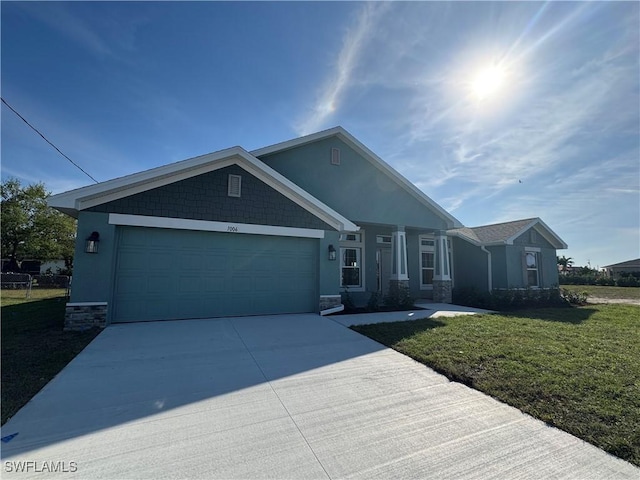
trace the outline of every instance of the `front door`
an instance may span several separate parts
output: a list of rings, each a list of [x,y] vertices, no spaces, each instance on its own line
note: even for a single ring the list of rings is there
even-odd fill
[[[391,248],[378,248],[376,253],[377,271],[377,284],[378,292],[385,296],[388,292],[391,270]]]

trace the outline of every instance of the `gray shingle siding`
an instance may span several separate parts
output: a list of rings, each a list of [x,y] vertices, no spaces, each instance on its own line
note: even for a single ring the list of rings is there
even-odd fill
[[[90,208],[87,211],[201,220],[281,226],[327,230],[333,230],[330,226],[312,214],[237,165],[234,165],[221,169]],[[228,197],[228,174],[242,175],[241,197]]]

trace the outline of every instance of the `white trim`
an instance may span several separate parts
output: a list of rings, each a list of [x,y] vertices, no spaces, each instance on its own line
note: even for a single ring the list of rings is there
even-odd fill
[[[525,251],[532,252],[540,253],[541,252],[541,248],[537,247],[525,247]]]
[[[528,225],[524,227],[515,234],[507,239],[504,243],[512,246],[514,241],[532,227],[556,249],[567,249],[568,247],[566,243],[560,239],[560,237],[552,230],[539,218],[535,218]],[[539,228],[534,228],[539,225],[546,231],[543,231]],[[501,245],[504,242],[500,242]]]
[[[357,233],[361,236],[359,241],[341,240],[338,241],[339,261],[340,261],[338,282],[340,286],[341,291],[346,292],[346,291],[353,292],[362,292],[366,291],[365,266],[366,257],[365,244],[365,231],[361,230]],[[343,265],[343,253],[344,249],[355,249],[359,250],[359,255],[360,265],[357,267],[360,271],[360,286],[342,286],[342,274],[343,268],[350,268]],[[345,234],[353,233],[355,232],[345,232]]]
[[[114,225],[187,230],[219,232],[234,234],[249,234],[294,237],[307,238],[324,238],[325,230],[250,224],[227,222],[222,222],[195,220],[176,218],[133,215],[110,213],[108,223]]]
[[[66,303],[67,308],[68,307],[74,307],[93,306],[108,306],[108,302],[74,302],[72,303]]]
[[[448,223],[447,228],[458,228],[463,226],[461,222],[454,217],[383,160],[354,137],[342,127],[338,126],[330,129],[262,148],[249,152],[256,157],[264,156],[283,151],[303,145],[334,136],[338,137],[380,170],[386,174],[398,184],[422,203],[434,211]]]
[[[324,316],[343,311],[345,307],[342,303],[341,305],[328,309],[327,309],[320,311],[320,316]]]
[[[356,231],[360,228],[349,220],[250,154],[239,146],[197,157],[134,174],[52,196],[47,201],[48,205],[77,218],[78,211],[119,199],[233,165],[239,166],[320,219],[338,231]]]

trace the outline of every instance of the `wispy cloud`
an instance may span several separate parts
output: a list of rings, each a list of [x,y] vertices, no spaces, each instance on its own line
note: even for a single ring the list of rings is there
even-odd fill
[[[354,70],[359,60],[361,54],[384,11],[388,9],[389,3],[365,3],[357,15],[355,26],[347,31],[344,38],[342,47],[338,55],[334,70],[326,81],[310,112],[305,115],[295,128],[299,135],[303,135],[318,131],[339,107],[339,103],[346,90],[349,88]]]
[[[112,49],[101,37],[101,36],[84,21],[76,15],[72,14],[64,5],[58,3],[24,2],[19,5],[26,13],[71,39],[90,51],[100,55],[113,55]]]

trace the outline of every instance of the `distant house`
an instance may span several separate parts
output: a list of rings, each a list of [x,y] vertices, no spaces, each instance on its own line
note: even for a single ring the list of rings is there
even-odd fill
[[[627,261],[601,267],[608,277],[617,278],[623,273],[627,274],[636,273],[640,273],[640,258],[636,259]]]
[[[82,309],[92,321],[101,316],[105,323],[325,311],[339,306],[347,293],[356,305],[365,305],[372,296],[382,297],[392,285],[405,285],[413,297],[451,303],[452,288],[470,286],[484,291],[499,288],[543,288],[557,285],[556,250],[568,247],[539,217],[469,229],[340,126],[335,128],[249,152],[239,146],[52,196],[48,204],[78,219],[73,289],[67,317],[80,318]]]

